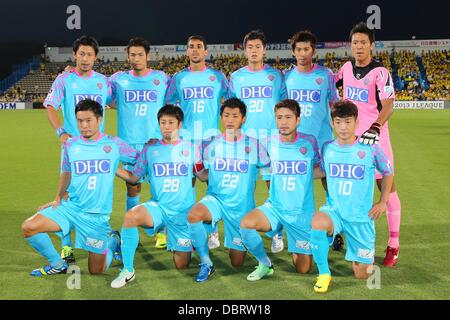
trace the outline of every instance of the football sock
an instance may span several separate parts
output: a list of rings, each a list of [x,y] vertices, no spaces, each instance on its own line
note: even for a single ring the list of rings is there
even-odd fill
[[[138,228],[136,227],[128,228],[122,227],[121,234],[121,246],[122,256],[124,268],[131,272],[134,270],[134,257],[137,246],[138,246],[139,238]]]
[[[108,270],[113,260],[114,255],[118,242],[118,237],[113,236],[109,236],[108,239],[108,246],[106,254],[106,271]]]
[[[62,247],[67,246],[72,247],[71,233],[69,232],[67,235],[63,236],[61,236],[61,238],[62,244],[61,242]]]
[[[261,237],[257,231],[253,229],[249,229],[241,228],[240,231],[243,243],[250,253],[254,255],[258,261],[260,263],[269,267],[273,266],[268,256],[264,247],[263,242]]]
[[[401,205],[400,200],[396,192],[391,192],[386,207],[386,213],[389,232],[389,237],[388,246],[395,248],[399,248],[399,233],[400,229],[401,211]]]
[[[126,198],[126,210],[127,212],[132,208],[135,206],[139,205],[140,197],[139,195],[134,197],[131,197],[127,195]]]
[[[325,274],[331,274],[328,263],[328,258],[329,244],[327,236],[327,230],[316,230],[312,229],[311,232],[311,248],[313,257],[316,264],[318,268],[320,275]]]
[[[207,233],[202,221],[193,224],[189,223],[189,232],[190,236],[193,241],[193,245],[197,251],[200,258],[202,264],[205,263],[209,265],[213,264],[209,256],[209,253],[207,239]]]
[[[54,247],[50,238],[47,233],[39,233],[35,235],[27,238],[26,239],[28,242],[36,251],[47,259],[50,265],[54,268],[60,268],[64,265],[64,260],[60,256]]]

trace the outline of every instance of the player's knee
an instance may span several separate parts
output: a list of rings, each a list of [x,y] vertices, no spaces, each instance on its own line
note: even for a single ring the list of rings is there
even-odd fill
[[[247,217],[245,217],[241,220],[240,224],[240,228],[247,229],[256,229],[256,222],[251,219]]]
[[[36,234],[36,229],[33,225],[33,223],[29,221],[25,221],[22,225],[21,228],[23,236],[27,238],[28,237],[30,237]]]
[[[325,218],[323,214],[319,213],[313,216],[311,227],[312,225],[312,229],[317,230],[327,230],[329,227],[329,221]]]
[[[192,224],[195,223],[202,221],[201,215],[194,207],[188,214],[188,222]]]
[[[174,262],[176,270],[187,269],[189,266],[189,262],[181,261],[176,261]]]
[[[366,268],[362,268],[354,267],[353,269],[355,278],[357,279],[364,280],[368,279],[369,275]]]
[[[100,275],[104,273],[105,269],[104,267],[98,266],[92,267],[94,266],[89,266],[89,273],[92,275]]]
[[[130,211],[128,212],[127,212],[124,218],[124,227],[127,228],[136,227],[137,225],[137,220],[135,214],[132,214],[134,213]]]
[[[237,261],[233,260],[231,260],[231,265],[235,268],[239,268],[243,266],[244,264],[244,260],[240,261],[242,260]]]

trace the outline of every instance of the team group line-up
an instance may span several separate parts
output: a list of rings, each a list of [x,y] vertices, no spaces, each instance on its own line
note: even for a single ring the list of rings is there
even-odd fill
[[[66,273],[70,263],[75,262],[73,247],[88,251],[88,269],[91,274],[103,274],[114,260],[123,261],[123,268],[110,285],[119,289],[135,279],[134,257],[139,241],[138,227],[142,227],[146,234],[157,237],[156,246],[172,252],[175,268],[188,268],[192,254],[198,254],[200,263],[195,282],[208,281],[216,271],[208,251],[219,246],[218,223],[223,220],[224,240],[233,267],[242,267],[248,251],[259,263],[246,279],[256,281],[273,274],[274,268],[264,246],[260,231],[272,238],[272,252],[281,252],[284,247],[284,234],[296,272],[307,274],[315,262],[319,273],[313,290],[326,293],[332,280],[328,262],[328,248],[342,246],[345,238],[346,260],[351,261],[355,278],[366,279],[371,274],[375,253],[375,221],[386,211],[389,239],[383,264],[387,267],[394,267],[398,262],[401,207],[394,180],[393,155],[389,136],[388,121],[392,114],[395,95],[391,74],[381,63],[373,59],[374,33],[362,22],[350,31],[352,58],[334,75],[330,69],[312,63],[317,39],[311,31],[299,31],[289,40],[297,63],[283,73],[264,63],[266,40],[262,31],[254,30],[245,35],[243,45],[248,64],[230,75],[230,79],[206,65],[207,43],[202,36],[192,35],[187,42],[189,65],[171,78],[161,71],[148,68],[150,45],[144,38],[136,37],[129,41],[126,51],[131,70],[117,72],[109,78],[92,70],[99,48],[97,40],[83,35],[72,44],[76,65],[57,76],[44,103],[50,123],[61,142],[61,173],[56,199],[42,206],[22,224],[23,235],[28,243],[48,261],[46,265],[31,272],[32,277]],[[120,234],[110,226],[115,175],[125,181],[127,187],[126,212]],[[118,137],[104,134],[105,106],[117,109]],[[263,205],[255,207],[254,192],[259,174],[268,187],[268,197]],[[327,202],[316,211],[314,203],[313,179],[321,179]],[[151,200],[140,203],[141,183],[150,183]],[[206,196],[196,203],[195,184],[207,182]],[[49,236],[50,231],[62,237],[62,251],[58,253]],[[379,199],[374,203],[374,183],[381,191]],[[64,116],[63,125],[58,118],[59,108]],[[75,230],[75,245],[70,236]],[[342,88],[342,100],[336,88]]]

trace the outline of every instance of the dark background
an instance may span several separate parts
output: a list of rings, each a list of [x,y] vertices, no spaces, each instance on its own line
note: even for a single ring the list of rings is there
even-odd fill
[[[127,40],[134,35],[143,35],[154,45],[184,43],[189,35],[196,34],[204,35],[209,43],[240,43],[245,33],[253,29],[263,29],[270,43],[285,43],[293,32],[303,29],[310,29],[317,35],[320,41],[346,41],[351,27],[359,21],[366,21],[369,16],[365,11],[369,5],[375,4],[381,7],[381,30],[376,31],[376,40],[407,40],[414,36],[418,39],[437,39],[450,38],[450,34],[448,21],[450,16],[448,1],[440,1],[434,0],[420,1],[355,0],[345,1],[314,0],[310,1],[262,0],[196,1],[182,0],[175,1],[165,0],[128,0],[124,1],[66,0],[43,1],[23,0],[9,1],[2,0],[0,6],[0,80],[10,73],[12,64],[21,62],[43,51],[44,44],[51,46],[71,46],[74,39],[83,34],[88,34],[97,38],[101,46],[114,45],[126,45]],[[81,30],[68,30],[65,22],[69,16],[66,12],[67,7],[73,3],[81,7]]]

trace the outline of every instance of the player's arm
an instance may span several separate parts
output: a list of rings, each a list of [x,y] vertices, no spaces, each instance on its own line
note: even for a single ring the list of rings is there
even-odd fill
[[[61,122],[59,120],[58,115],[56,109],[52,106],[48,105],[50,106],[47,106],[47,117],[52,127],[56,132],[59,138],[61,143],[64,143],[67,139],[71,137],[71,135],[66,132],[62,126]]]
[[[125,181],[131,184],[135,184],[139,181],[140,177],[135,176],[132,172],[125,170],[121,168],[118,168],[116,171],[116,176]]]
[[[67,189],[70,183],[71,179],[71,173],[69,172],[62,172],[59,183],[57,195],[54,201],[52,201],[40,206],[37,208],[37,212],[39,212],[51,206],[55,208],[60,205],[61,200],[65,198]]]
[[[387,122],[392,115],[393,114],[394,100],[395,99],[384,99],[386,100],[381,100],[382,108],[381,112],[380,112],[378,117],[376,121],[376,123],[380,124],[382,126]]]
[[[313,170],[314,174],[314,179],[321,179],[326,177],[326,176],[325,172],[323,172],[319,165],[316,165]]]
[[[197,178],[201,181],[203,182],[207,182],[209,177],[209,170],[205,169],[201,170],[200,172],[196,172],[194,173]]]
[[[386,204],[389,198],[389,194],[390,194],[394,178],[393,174],[392,175],[384,176],[381,181],[381,189],[380,200],[376,203],[373,206],[369,213],[369,217],[373,220],[377,220],[383,213],[386,209]]]

